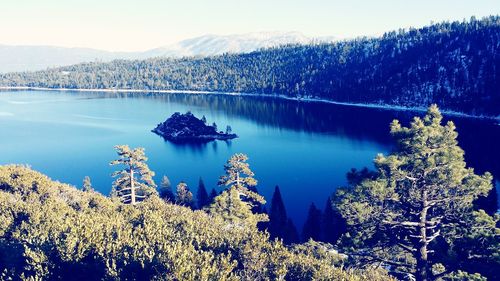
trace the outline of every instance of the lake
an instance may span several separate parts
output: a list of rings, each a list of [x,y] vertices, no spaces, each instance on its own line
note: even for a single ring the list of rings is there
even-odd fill
[[[270,202],[275,185],[280,186],[288,214],[294,219],[300,232],[311,201],[323,209],[326,200],[336,188],[346,183],[345,174],[352,168],[372,167],[372,160],[378,153],[389,153],[393,145],[389,132],[389,123],[396,118],[406,124],[414,116],[422,113],[338,105],[316,102],[301,102],[275,98],[198,94],[164,94],[51,91],[0,91],[0,164],[14,163],[27,164],[57,180],[81,187],[84,176],[90,176],[95,189],[108,195],[113,180],[110,175],[114,169],[108,163],[117,157],[113,146],[119,144],[144,147],[149,158],[148,164],[156,174],[155,181],[159,184],[162,176],[167,175],[174,186],[184,180],[195,194],[199,178],[203,178],[208,190],[215,187],[219,176],[223,174],[223,165],[232,154],[241,152],[249,156],[249,163],[259,183],[257,189]],[[498,181],[500,177],[500,126],[494,121],[457,117],[445,117],[456,122],[460,144],[465,151],[467,163],[480,173],[491,171]],[[229,142],[219,141],[203,144],[173,144],[152,133],[151,129],[175,112],[189,111],[201,118],[204,114],[209,123],[215,122],[222,131],[229,125],[240,137]]]

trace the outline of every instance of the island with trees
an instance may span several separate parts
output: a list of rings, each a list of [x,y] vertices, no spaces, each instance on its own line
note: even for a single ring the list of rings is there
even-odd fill
[[[159,124],[151,131],[172,142],[196,142],[200,141],[203,142],[217,140],[230,140],[238,137],[236,134],[232,133],[232,128],[228,125],[225,132],[221,131],[217,131],[217,126],[215,122],[211,125],[207,125],[205,115],[200,120],[190,112],[183,114],[176,112],[164,122]]]

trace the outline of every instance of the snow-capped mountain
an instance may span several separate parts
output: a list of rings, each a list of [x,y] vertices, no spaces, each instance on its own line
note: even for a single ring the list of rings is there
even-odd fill
[[[306,44],[319,41],[324,42],[333,41],[334,37],[326,37],[316,38],[308,37],[298,32],[262,32],[258,33],[253,33],[229,35],[222,36],[218,35],[207,35],[181,41],[175,44],[162,47],[145,52],[149,56],[171,56],[175,57],[184,56],[211,56],[226,53],[245,53],[254,51],[262,48],[266,48],[289,44]]]
[[[306,44],[314,42],[330,42],[335,39],[332,37],[327,37],[315,38],[306,36],[298,32],[261,32],[255,33],[228,35],[207,35],[184,40],[173,44],[141,52],[112,52],[101,50],[86,48],[71,48],[48,46],[20,46],[0,45],[0,73],[23,71],[41,70],[51,67],[63,66],[85,62],[99,61],[104,62],[116,59],[143,59],[151,57],[159,57],[208,56],[217,55],[225,53],[242,53],[251,52],[262,48],[266,48],[289,44]]]

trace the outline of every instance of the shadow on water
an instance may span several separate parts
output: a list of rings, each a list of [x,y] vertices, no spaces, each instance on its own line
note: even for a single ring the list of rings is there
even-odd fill
[[[224,145],[228,147],[232,147],[232,140],[181,140],[177,141],[169,140],[163,137],[159,136],[157,137],[161,138],[165,143],[169,143],[175,146],[177,150],[183,150],[192,152],[196,154],[202,154],[208,149],[212,149],[216,153],[219,145]]]

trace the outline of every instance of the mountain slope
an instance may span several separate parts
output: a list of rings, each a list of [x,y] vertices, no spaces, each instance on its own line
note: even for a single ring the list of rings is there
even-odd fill
[[[387,33],[379,38],[362,38],[330,44],[295,45],[268,49],[246,54],[230,54],[206,58],[165,59],[159,58],[140,61],[115,61],[111,63],[90,63],[31,73],[17,73],[0,75],[0,86],[27,86],[57,88],[79,88],[108,89],[113,88],[155,90],[195,90],[255,93],[269,95],[279,94],[291,97],[326,99],[339,102],[356,103],[368,103],[412,107],[426,107],[436,102],[443,110],[451,110],[476,115],[500,116],[500,16],[493,16],[480,20],[472,19],[468,22],[446,22],[418,29]]]
[[[0,45],[0,73],[43,70],[52,67],[63,66],[86,62],[108,62],[117,59],[145,59],[155,57],[211,56],[226,53],[245,53],[264,48],[274,47],[287,44],[305,44],[314,41],[332,41],[334,37],[316,38],[311,38],[297,32],[272,32],[268,33],[263,32],[259,33],[253,33],[219,36],[221,35],[207,35],[190,39],[184,40],[174,44],[141,52],[112,52],[94,49],[84,48],[69,48],[49,46],[18,46]]]
[[[45,69],[49,67],[54,67],[75,64],[85,62],[100,61],[105,62],[120,58],[133,58],[132,54],[124,53],[117,53],[85,48],[69,48],[49,46],[18,46],[0,45],[0,73],[20,71],[38,70]]]
[[[263,48],[267,48],[290,44],[307,44],[314,41],[327,42],[333,41],[334,37],[310,38],[298,32],[262,32],[260,33],[253,33],[229,35],[224,36],[214,35],[207,35],[185,40],[171,45],[144,52],[142,57],[149,57],[164,56],[171,57],[194,56],[209,56],[220,55],[226,53],[247,53],[258,50]]]

